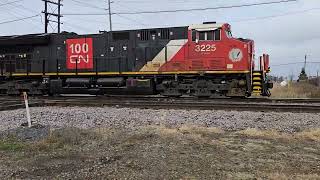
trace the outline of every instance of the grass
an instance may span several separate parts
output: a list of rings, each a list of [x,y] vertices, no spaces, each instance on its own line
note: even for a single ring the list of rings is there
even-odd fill
[[[253,128],[249,128],[244,130],[239,131],[227,132],[219,128],[212,127],[206,128],[205,127],[187,126],[186,125],[178,128],[169,128],[162,126],[159,127],[153,126],[145,128],[139,131],[143,134],[156,134],[165,137],[169,137],[185,135],[192,136],[200,138],[204,138],[212,136],[227,134],[234,136],[239,136],[237,135],[244,136],[254,138],[271,139],[275,140],[276,139],[290,140],[307,141],[313,141],[320,142],[320,129],[311,129],[300,132],[290,134],[288,133],[284,133],[274,130],[261,130]]]
[[[288,137],[289,136],[278,132],[274,130],[266,130],[264,131],[252,128],[250,128],[248,129],[236,132],[236,134],[237,134],[250,137],[257,137],[269,139],[279,139],[283,138],[287,139]]]
[[[320,142],[320,129],[312,129],[314,130],[310,130],[302,132],[296,134],[296,138],[305,139],[315,141]]]
[[[14,152],[23,150],[26,146],[24,143],[14,141],[10,140],[1,140],[0,143],[0,151],[9,151]]]
[[[300,82],[298,83],[290,83],[287,86],[283,87],[278,84],[275,84],[274,88],[271,91],[272,97],[275,98],[320,98],[320,87],[318,87],[313,84],[306,82]]]
[[[260,130],[252,128],[250,128],[248,129],[236,132],[236,134],[242,135],[250,137],[262,138],[269,139],[283,139],[287,140],[310,141],[320,142],[320,129],[312,129],[296,133],[291,134],[283,133],[273,130]]]
[[[177,128],[169,128],[162,126],[153,126],[147,127],[142,130],[142,132],[151,132],[157,135],[164,137],[175,137],[183,135],[188,135],[189,137],[200,138],[206,137],[211,135],[215,135],[222,134],[225,132],[221,129],[212,127],[204,128],[206,127],[200,127],[189,125],[184,125],[184,126]]]
[[[59,179],[60,175],[70,175],[65,178],[76,178],[95,179],[99,177],[106,179],[141,179],[145,177],[152,179],[257,179],[319,179],[320,171],[317,166],[320,137],[320,129],[314,129],[292,134],[283,133],[273,130],[248,129],[240,131],[227,131],[217,128],[209,128],[192,125],[185,125],[178,128],[171,128],[163,126],[149,126],[134,130],[100,128],[87,130],[73,128],[69,128],[53,131],[49,137],[41,141],[24,145],[13,140],[9,141],[0,141],[0,149],[5,150],[5,156],[0,156],[0,160],[5,161],[10,171],[19,172],[16,178],[29,179],[40,177],[51,179]],[[21,169],[31,169],[36,171],[21,171]],[[23,154],[23,159],[15,160]],[[8,151],[17,151],[14,154]]]
[[[93,131],[75,128],[66,128],[64,129],[56,130],[50,133],[49,137],[46,138],[34,144],[31,147],[32,150],[43,151],[51,151],[53,150],[67,148],[73,146],[78,146],[82,144],[84,142],[90,140],[97,140],[100,138],[97,133]]]
[[[179,128],[169,128],[161,126],[159,127],[154,126],[141,129],[140,132],[142,134],[136,134],[129,138],[128,141],[140,141],[146,138],[150,137],[157,135],[164,137],[171,137],[186,136],[191,137],[198,140],[212,136],[228,134],[235,136],[242,136],[254,138],[271,139],[276,139],[304,141],[306,140],[311,141],[320,142],[320,129],[312,129],[305,131],[297,133],[291,134],[282,133],[275,130],[260,130],[252,128],[246,129],[241,131],[233,132],[226,132],[221,129],[217,128],[207,128],[203,127],[189,126],[186,125]],[[113,131],[108,129],[88,130],[79,129],[75,128],[65,128],[67,129],[56,130],[51,133],[50,136],[40,141],[36,142],[31,145],[21,142],[12,138],[4,140],[0,140],[0,151],[19,151],[23,150],[28,149],[32,151],[48,151],[48,152],[64,148],[80,146],[85,143],[97,141],[102,141],[113,134]],[[147,133],[149,136],[147,137]]]

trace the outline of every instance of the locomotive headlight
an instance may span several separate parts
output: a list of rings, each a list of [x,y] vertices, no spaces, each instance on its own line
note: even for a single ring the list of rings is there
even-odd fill
[[[233,62],[237,62],[241,61],[243,57],[243,53],[241,49],[237,48],[233,48],[229,53],[229,59]]]

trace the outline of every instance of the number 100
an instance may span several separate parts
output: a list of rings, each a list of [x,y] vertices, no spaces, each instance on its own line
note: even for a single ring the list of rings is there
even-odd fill
[[[86,43],[81,44],[77,43],[78,44],[72,44],[69,46],[71,50],[72,54],[88,53],[89,51],[89,45]]]

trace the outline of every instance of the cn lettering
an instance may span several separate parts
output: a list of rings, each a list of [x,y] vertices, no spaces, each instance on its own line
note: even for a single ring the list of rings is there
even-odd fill
[[[82,60],[84,63],[89,63],[89,55],[84,56],[82,55],[71,55],[69,60],[71,64],[80,64]]]

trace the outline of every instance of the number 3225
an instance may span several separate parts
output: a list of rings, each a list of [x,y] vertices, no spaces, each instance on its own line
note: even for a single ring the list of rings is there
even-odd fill
[[[196,45],[195,47],[195,51],[198,52],[213,52],[217,50],[216,45],[214,44],[212,45],[209,44],[205,45]]]

